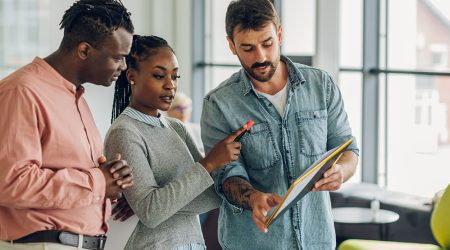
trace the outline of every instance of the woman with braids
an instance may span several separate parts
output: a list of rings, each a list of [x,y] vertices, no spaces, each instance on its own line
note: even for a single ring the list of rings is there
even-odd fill
[[[55,52],[44,58],[37,57],[31,62],[0,81],[0,111],[3,116],[0,120],[0,191],[0,249],[18,250],[29,249],[103,249],[106,241],[107,221],[111,213],[111,199],[116,199],[124,189],[134,184],[129,167],[119,157],[110,159],[109,163],[102,155],[103,144],[88,105],[83,96],[84,92],[83,84],[87,82],[97,85],[110,86],[126,68],[123,58],[130,52],[134,29],[128,12],[119,0],[81,0],[76,2],[64,13],[60,26],[65,32],[59,47]]]
[[[125,249],[205,249],[202,233],[197,215],[219,206],[219,200],[212,188],[213,181],[209,172],[219,169],[224,165],[238,158],[240,150],[240,143],[233,140],[246,128],[243,127],[216,144],[208,154],[203,158],[180,120],[163,116],[160,111],[168,111],[176,93],[179,76],[178,62],[173,50],[164,39],[154,36],[142,36],[134,35],[130,54],[126,58],[128,69],[120,75],[116,85],[112,115],[113,123],[107,134],[105,141],[105,155],[109,157],[120,151],[132,168],[134,177],[134,186],[124,192],[127,202],[140,220],[126,245]]]

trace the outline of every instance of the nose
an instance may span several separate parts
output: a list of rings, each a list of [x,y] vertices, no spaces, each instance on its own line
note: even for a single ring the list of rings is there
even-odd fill
[[[125,71],[127,68],[127,66],[125,58],[124,57],[121,61],[119,69],[122,71]]]
[[[261,63],[265,62],[266,60],[266,54],[263,47],[262,49],[262,46],[256,46],[255,48],[255,52],[256,62]]]
[[[176,87],[176,81],[172,80],[172,79],[171,75],[167,75],[165,78],[164,88],[165,86],[165,88],[170,90],[175,89],[176,89],[177,85]]]

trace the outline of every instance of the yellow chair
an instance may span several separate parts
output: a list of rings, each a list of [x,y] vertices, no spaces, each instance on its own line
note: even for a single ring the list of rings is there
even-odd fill
[[[429,244],[410,243],[385,241],[367,240],[352,239],[344,241],[339,245],[338,250],[450,250],[450,185],[449,185],[433,210],[430,223],[433,235],[440,246]]]

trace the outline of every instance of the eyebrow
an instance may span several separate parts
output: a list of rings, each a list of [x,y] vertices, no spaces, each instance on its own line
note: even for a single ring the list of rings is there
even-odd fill
[[[160,69],[164,71],[167,71],[168,69],[162,66],[156,65],[158,66],[156,66],[152,69]],[[174,71],[180,69],[177,67],[172,70]]]
[[[260,43],[265,43],[271,40],[273,40],[273,37],[270,37],[265,40]],[[253,44],[247,44],[243,43],[242,45],[241,43],[239,47],[249,46],[253,46]]]

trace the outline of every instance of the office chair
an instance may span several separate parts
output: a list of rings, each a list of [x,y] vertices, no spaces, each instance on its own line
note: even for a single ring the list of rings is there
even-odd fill
[[[430,223],[433,235],[441,247],[431,244],[407,243],[401,242],[380,241],[372,240],[349,239],[343,242],[339,245],[338,250],[404,250],[450,250],[450,185],[448,185],[444,193],[436,205],[434,210],[433,210]]]

